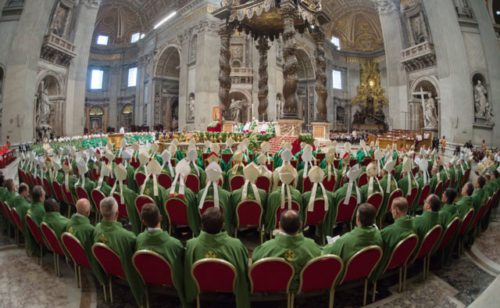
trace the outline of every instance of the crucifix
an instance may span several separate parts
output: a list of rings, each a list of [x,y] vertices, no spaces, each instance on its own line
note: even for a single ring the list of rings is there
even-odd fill
[[[417,97],[421,99],[422,115],[424,118],[424,126],[427,126],[427,123],[425,123],[425,111],[426,113],[425,103],[426,95],[429,97],[431,97],[431,93],[427,91],[424,91],[422,87],[420,87],[420,90],[421,91],[412,93],[412,95]],[[416,120],[418,124],[418,117]]]

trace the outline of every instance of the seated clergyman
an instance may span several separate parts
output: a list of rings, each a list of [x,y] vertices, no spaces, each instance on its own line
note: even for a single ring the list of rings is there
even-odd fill
[[[69,220],[67,218],[60,214],[60,207],[58,202],[55,199],[52,198],[45,200],[44,207],[46,212],[43,221],[55,232],[57,237],[60,238],[61,234],[65,231]]]
[[[311,239],[305,238],[301,231],[302,227],[302,222],[299,213],[293,210],[286,210],[281,214],[279,226],[279,232],[274,239],[268,241],[262,244],[255,249],[252,256],[252,261],[255,262],[261,259],[269,257],[279,257],[284,259],[292,265],[296,271],[290,287],[292,291],[298,291],[300,272],[307,262],[317,256],[321,255],[321,250],[317,244]]]

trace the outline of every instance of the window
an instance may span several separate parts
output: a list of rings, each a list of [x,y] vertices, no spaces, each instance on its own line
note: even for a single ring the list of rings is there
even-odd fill
[[[342,90],[343,89],[342,80],[342,72],[338,70],[333,70],[332,78],[333,80],[333,88],[338,90]]]
[[[134,67],[129,69],[128,78],[128,87],[135,87],[137,83],[137,67]]]
[[[340,39],[338,38],[339,37],[333,36],[331,40],[332,44],[337,47],[338,50],[342,49],[340,47]]]
[[[143,33],[140,34],[140,39],[143,39],[145,36],[145,34]]]
[[[104,45],[104,46],[108,45],[108,43],[109,37],[105,35],[98,35],[97,40],[97,44],[100,45]]]
[[[93,69],[91,73],[91,84],[90,89],[93,90],[98,90],[102,89],[103,85],[103,77],[104,73],[103,70],[95,69]]]
[[[141,38],[141,34],[139,33],[134,33],[133,35],[132,33],[131,39],[131,43],[136,43]]]

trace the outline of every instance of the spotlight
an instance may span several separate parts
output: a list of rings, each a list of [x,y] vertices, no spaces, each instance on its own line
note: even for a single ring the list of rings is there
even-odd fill
[[[176,15],[178,13],[175,11],[171,13],[155,25],[154,28],[155,29],[159,28],[161,26]]]

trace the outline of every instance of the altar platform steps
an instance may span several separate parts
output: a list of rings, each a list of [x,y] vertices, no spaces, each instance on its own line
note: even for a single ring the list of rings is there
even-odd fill
[[[283,142],[290,142],[292,145],[298,141],[298,137],[290,136],[277,136],[269,140],[269,142],[271,146],[270,154],[274,155],[275,153],[279,151]]]

